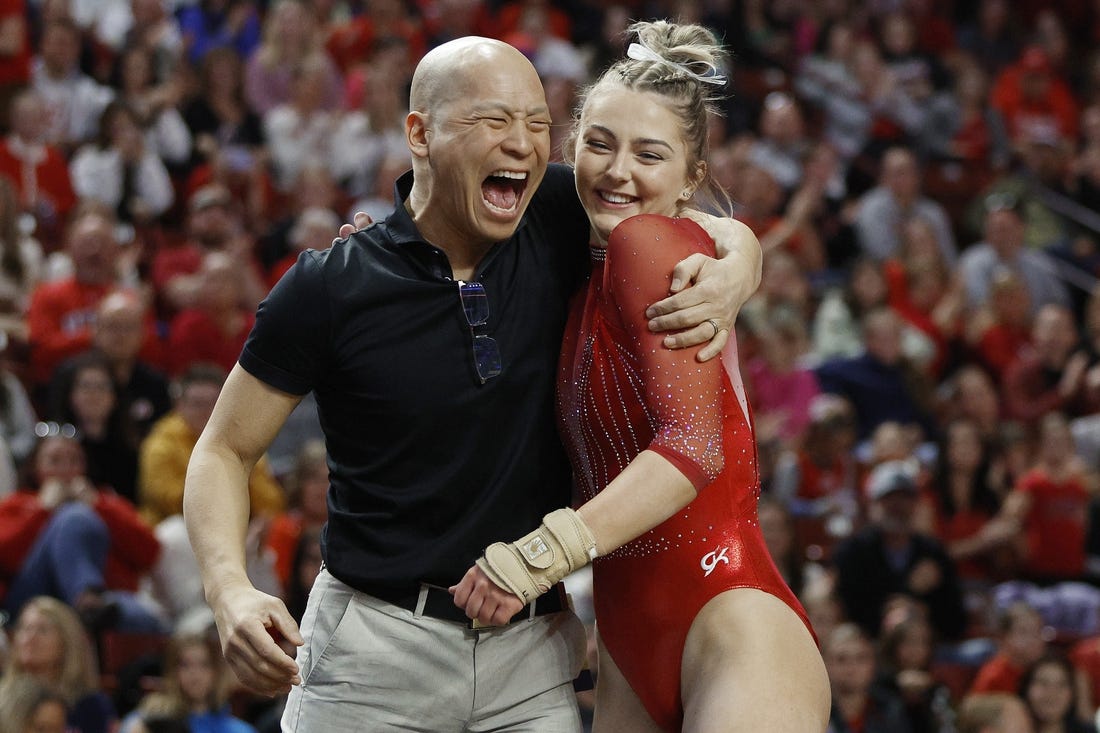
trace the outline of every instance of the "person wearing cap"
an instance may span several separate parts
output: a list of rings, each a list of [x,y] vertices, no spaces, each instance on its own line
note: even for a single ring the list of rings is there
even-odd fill
[[[205,254],[212,251],[221,251],[231,255],[241,274],[242,280],[239,294],[240,306],[254,309],[267,293],[268,289],[261,268],[254,255],[254,242],[246,231],[239,211],[228,188],[218,182],[201,186],[189,198],[187,223],[188,239],[181,245],[159,249],[152,260],[150,277],[161,306],[170,314],[196,306],[203,280],[199,273]]]
[[[837,574],[837,591],[848,617],[872,636],[878,636],[884,609],[889,598],[895,595],[907,596],[926,606],[933,627],[941,639],[956,639],[964,632],[967,621],[955,565],[938,539],[918,533],[914,521],[919,495],[916,480],[916,467],[910,461],[887,461],[875,467],[868,477],[865,489],[870,506],[870,520],[864,528],[838,545],[833,556]]]

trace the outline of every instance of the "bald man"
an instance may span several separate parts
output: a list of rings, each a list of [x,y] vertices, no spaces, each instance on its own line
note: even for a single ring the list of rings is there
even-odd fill
[[[194,452],[186,482],[185,517],[227,658],[242,682],[261,693],[291,692],[283,718],[283,731],[577,731],[580,722],[571,684],[586,654],[584,630],[557,587],[502,626],[475,629],[447,592],[489,543],[523,534],[538,526],[543,515],[570,502],[570,472],[554,426],[555,369],[569,300],[587,270],[589,229],[568,168],[548,166],[551,118],[537,74],[524,55],[497,40],[462,38],[430,51],[415,71],[405,132],[414,168],[395,185],[395,211],[386,219],[323,252],[306,251],[259,308],[255,326]],[[325,431],[330,471],[329,520],[321,541],[324,561],[299,629],[281,601],[256,591],[246,580],[243,548],[248,517],[246,477],[301,396],[313,390]],[[758,244],[750,237],[722,261],[684,262],[672,278],[688,283],[701,265],[704,278],[653,313],[689,306],[689,311],[659,316],[654,327],[680,329],[672,345],[708,343],[702,355],[718,353],[726,331],[706,322],[711,317],[728,328],[740,303],[755,285]]]

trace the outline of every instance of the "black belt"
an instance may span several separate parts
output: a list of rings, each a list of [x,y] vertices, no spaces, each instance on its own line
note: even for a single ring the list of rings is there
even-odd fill
[[[421,615],[442,620],[460,623],[474,629],[473,621],[466,616],[465,610],[455,605],[453,597],[446,588],[424,584],[414,589],[371,588],[363,589],[365,593],[391,604],[416,613],[420,604],[421,589],[427,590]],[[560,612],[569,608],[564,586],[558,583],[511,618],[507,624],[537,616]]]

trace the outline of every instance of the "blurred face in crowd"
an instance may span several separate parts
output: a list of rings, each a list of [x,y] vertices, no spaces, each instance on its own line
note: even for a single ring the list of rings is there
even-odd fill
[[[1038,660],[1046,649],[1046,643],[1043,636],[1043,621],[1039,614],[1032,610],[1022,609],[1015,611],[1009,627],[1002,640],[1002,645],[1007,655],[1020,667],[1026,667]]]
[[[901,345],[902,325],[898,317],[891,311],[883,309],[870,314],[865,318],[864,333],[866,351],[879,362],[886,365],[896,365],[902,357]]]
[[[43,438],[35,456],[34,467],[39,486],[50,479],[57,479],[66,483],[85,475],[86,463],[83,449],[77,439],[58,435]]]
[[[1052,661],[1043,663],[1034,673],[1024,694],[1025,699],[1034,716],[1042,727],[1063,720],[1069,711],[1073,700],[1073,681],[1064,665]]]
[[[90,284],[109,284],[117,278],[115,270],[119,246],[111,222],[97,214],[89,214],[80,218],[70,232],[67,242],[67,250],[73,262],[75,276],[79,282]]]
[[[23,140],[36,142],[41,141],[48,127],[48,113],[47,108],[42,99],[29,91],[18,96],[12,107],[11,116],[11,127],[16,136]]]
[[[204,257],[201,269],[201,302],[203,308],[215,312],[237,309],[241,278],[239,268],[231,256],[222,252],[211,252]]]
[[[196,712],[203,712],[213,690],[216,679],[215,663],[206,645],[201,643],[189,643],[179,651],[177,672],[180,691]]]
[[[54,76],[64,76],[75,70],[81,45],[79,37],[73,28],[60,24],[50,24],[44,29],[40,45],[40,56],[47,71]]]
[[[1023,220],[1019,214],[1009,209],[1001,209],[988,212],[985,221],[985,240],[989,243],[1000,258],[1006,260],[1012,260],[1024,245],[1024,237],[1026,229]]]
[[[761,134],[765,137],[781,145],[787,145],[797,143],[803,139],[803,120],[798,107],[790,96],[782,93],[771,93],[765,100],[764,109],[760,124]]]
[[[909,151],[895,148],[890,150],[885,154],[882,165],[882,183],[902,204],[909,204],[917,199],[920,189],[920,174],[915,158]]]
[[[61,632],[49,617],[36,607],[29,606],[20,615],[14,631],[12,652],[22,669],[29,673],[49,679],[60,668],[64,652],[64,644]]]
[[[83,431],[92,426],[105,424],[117,402],[115,387],[112,376],[106,368],[98,365],[86,365],[78,370],[74,375],[70,397],[71,406]]]
[[[986,373],[976,368],[965,368],[956,375],[956,403],[962,416],[972,419],[980,426],[991,428],[997,423],[1000,411],[998,395],[991,379]]]
[[[1035,349],[1045,363],[1057,367],[1061,367],[1079,341],[1079,336],[1071,313],[1064,307],[1051,304],[1042,307],[1037,314],[1033,325],[1031,339]]]
[[[982,463],[984,453],[980,435],[974,423],[960,420],[952,423],[947,429],[947,451],[946,460],[950,469],[954,470],[970,472],[976,471]]]
[[[208,205],[191,213],[190,224],[189,228],[192,236],[202,245],[208,247],[216,247],[224,243],[236,230],[236,222],[227,202]]]
[[[176,405],[176,409],[190,429],[197,435],[204,429],[212,413],[221,389],[220,385],[207,382],[193,382],[184,388]]]
[[[850,627],[842,626],[835,630],[826,647],[824,657],[829,678],[835,695],[864,694],[869,688],[873,680],[875,672],[874,649],[870,642],[861,636],[849,631]]]
[[[884,303],[888,294],[887,283],[880,266],[871,260],[865,259],[856,263],[850,275],[849,288],[856,302],[863,308],[869,308]]]
[[[140,350],[144,340],[144,308],[136,297],[123,293],[113,293],[105,298],[101,304],[96,319],[93,338],[95,346],[113,362],[125,362],[134,359]]]
[[[1075,443],[1068,421],[1063,415],[1056,413],[1050,413],[1041,420],[1039,449],[1041,459],[1051,467],[1060,467],[1075,455]]]
[[[930,666],[933,649],[933,636],[931,626],[922,619],[915,618],[905,623],[904,629],[900,632],[902,636],[896,649],[896,663],[899,669],[908,670],[926,670]]]

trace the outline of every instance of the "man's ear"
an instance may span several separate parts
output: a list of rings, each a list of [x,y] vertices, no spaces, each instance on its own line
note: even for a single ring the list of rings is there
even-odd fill
[[[405,122],[405,131],[407,144],[414,157],[423,158],[428,157],[428,144],[430,133],[426,114],[412,110],[407,116]]]

